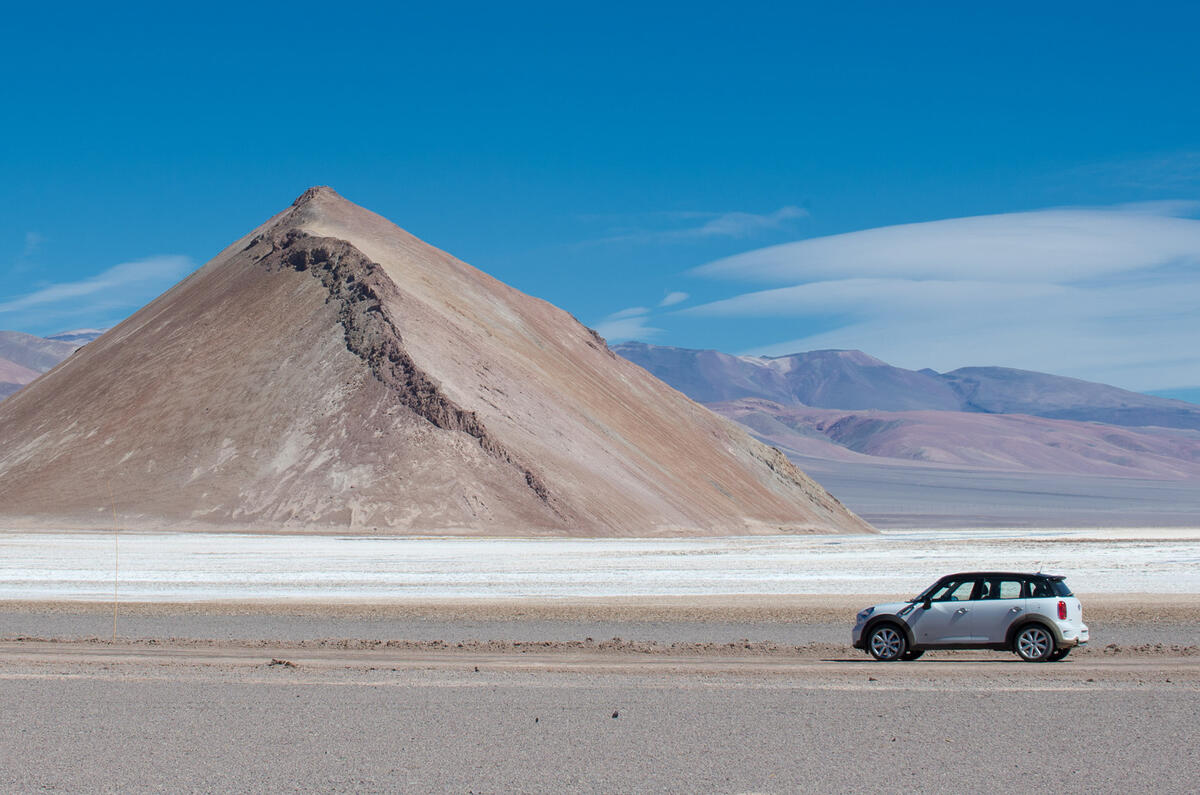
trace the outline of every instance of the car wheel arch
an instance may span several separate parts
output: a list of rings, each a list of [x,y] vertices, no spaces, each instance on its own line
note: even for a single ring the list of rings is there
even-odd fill
[[[1008,630],[1006,641],[1006,647],[1011,650],[1015,649],[1016,639],[1017,635],[1024,629],[1035,624],[1047,630],[1055,642],[1056,646],[1062,643],[1062,636],[1060,631],[1049,621],[1039,617],[1027,616],[1022,620],[1014,623]]]
[[[910,627],[900,617],[893,615],[881,615],[873,618],[864,626],[862,636],[864,639],[869,638],[871,634],[876,628],[882,624],[890,624],[899,628],[904,635],[907,643],[907,646],[910,650],[915,648],[915,639]]]

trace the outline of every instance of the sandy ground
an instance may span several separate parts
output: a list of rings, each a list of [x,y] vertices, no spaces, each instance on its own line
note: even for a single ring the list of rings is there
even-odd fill
[[[939,652],[912,663],[878,664],[847,647],[847,612],[878,597],[441,601],[377,604],[145,604],[120,606],[118,642],[111,642],[111,604],[0,602],[0,790],[139,791],[670,792],[871,792],[888,789],[987,791],[1028,785],[1068,792],[1154,789],[1161,792],[1191,792],[1200,769],[1200,597],[1086,596],[1081,597],[1097,643],[1057,664],[1028,665],[1003,652]]]

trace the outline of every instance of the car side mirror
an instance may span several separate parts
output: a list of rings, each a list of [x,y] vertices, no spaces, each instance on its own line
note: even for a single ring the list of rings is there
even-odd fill
[[[931,610],[931,600],[927,599],[922,602],[922,608],[925,610]]]

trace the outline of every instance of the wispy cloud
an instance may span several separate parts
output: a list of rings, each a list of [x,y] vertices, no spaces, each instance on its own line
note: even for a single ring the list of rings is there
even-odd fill
[[[645,340],[661,334],[663,330],[650,325],[654,309],[644,306],[636,306],[620,310],[607,316],[594,326],[596,331],[611,342],[630,340]],[[667,294],[657,305],[655,309],[667,308],[681,303],[689,297],[687,293],[675,291]]]
[[[761,232],[779,229],[793,221],[807,217],[809,213],[802,208],[794,206],[785,206],[770,214],[760,215],[743,212],[732,212],[720,214],[710,218],[698,227],[665,233],[685,237],[716,237],[745,238]]]
[[[25,258],[34,254],[45,240],[44,236],[34,231],[27,231],[25,234],[24,245],[21,256]]]
[[[681,311],[685,313],[732,318],[819,318],[822,331],[765,343],[752,352],[774,355],[821,348],[859,348],[902,366],[945,370],[973,363],[1046,370],[1142,390],[1200,383],[1200,311],[1200,221],[1182,216],[1197,211],[1197,204],[1177,202],[1092,209],[1063,209],[958,219],[875,229],[752,251],[698,268],[699,275],[781,284]]]
[[[29,292],[0,298],[0,313],[6,326],[20,328],[53,326],[62,322],[79,320],[86,324],[104,323],[112,320],[114,314],[121,315],[138,308],[161,293],[191,271],[194,266],[188,256],[168,255],[119,264],[89,278],[71,282],[52,283]]]
[[[622,320],[647,315],[650,310],[645,307],[631,307],[626,309],[620,310],[606,317],[606,320]]]
[[[1093,164],[1072,169],[1068,174],[1072,178],[1087,177],[1116,187],[1155,190],[1186,191],[1200,186],[1200,151],[1185,151],[1165,153],[1139,158]]]
[[[588,242],[589,245],[604,243],[631,242],[672,242],[727,238],[732,239],[745,239],[764,233],[788,228],[796,221],[809,216],[808,210],[788,205],[766,215],[739,211],[729,212],[702,212],[694,211],[649,213],[627,219],[625,224],[611,231],[610,235]]]
[[[631,307],[614,313],[606,317],[594,326],[595,330],[608,341],[612,342],[636,339],[648,339],[662,333],[662,329],[653,327],[648,325],[650,309],[643,307]]]

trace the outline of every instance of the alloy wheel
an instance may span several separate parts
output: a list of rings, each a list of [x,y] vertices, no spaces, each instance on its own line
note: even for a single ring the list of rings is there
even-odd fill
[[[903,652],[904,639],[897,630],[890,626],[884,626],[875,631],[870,637],[870,648],[873,656],[881,660],[892,660],[898,658]]]
[[[1028,627],[1020,632],[1017,638],[1017,654],[1027,661],[1040,661],[1048,658],[1054,649],[1053,639],[1045,629],[1038,627]]]

